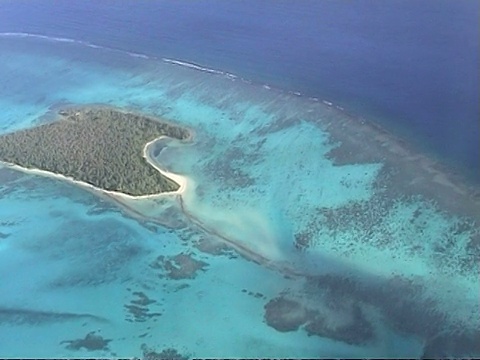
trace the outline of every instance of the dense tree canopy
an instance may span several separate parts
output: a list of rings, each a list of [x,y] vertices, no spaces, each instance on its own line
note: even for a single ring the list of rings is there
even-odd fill
[[[82,181],[103,189],[117,191],[136,196],[154,194],[178,189],[179,185],[161,174],[143,158],[143,149],[147,143],[163,135],[179,139],[185,139],[190,135],[186,129],[141,115],[104,107],[86,107],[59,111],[62,120],[21,131],[0,136],[0,160],[29,168],[41,169],[71,177],[76,180]]]

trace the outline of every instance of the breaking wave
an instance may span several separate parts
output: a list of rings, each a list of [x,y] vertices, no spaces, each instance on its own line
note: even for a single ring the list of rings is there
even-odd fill
[[[62,37],[51,36],[33,33],[19,32],[0,32],[0,38],[31,38],[45,40],[53,42],[71,43],[89,47],[95,49],[101,49],[115,52],[130,56],[130,57],[139,58],[147,60],[160,60],[167,63],[199,71],[226,77],[233,81],[238,80],[252,85],[253,81],[225,71],[210,68],[193,63],[176,59],[164,58],[159,57],[142,53],[128,51],[92,43],[87,41]],[[333,107],[340,111],[344,111],[344,108],[329,101],[322,99],[322,103],[329,107]],[[285,91],[268,84],[262,84],[262,87],[267,90]],[[291,95],[303,97],[304,95],[298,91],[286,91]],[[319,99],[315,97],[308,97],[309,100],[317,102]]]

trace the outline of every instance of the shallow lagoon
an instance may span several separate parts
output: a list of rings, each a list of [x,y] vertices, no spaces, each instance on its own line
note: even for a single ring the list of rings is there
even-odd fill
[[[0,100],[3,110],[0,127],[3,134],[53,119],[55,110],[66,104],[103,103],[162,117],[195,130],[195,139],[190,145],[169,142],[156,159],[170,171],[187,176],[191,180],[183,197],[167,197],[157,203],[120,204],[59,181],[0,169],[0,278],[0,348],[5,356],[140,356],[142,343],[159,351],[172,346],[183,354],[200,357],[300,357],[418,356],[425,353],[459,355],[458,343],[467,356],[480,353],[473,341],[479,334],[478,294],[479,216],[478,189],[470,187],[390,135],[317,99],[308,99],[240,79],[234,75],[194,69],[170,62],[64,41],[6,36],[0,38],[1,79]],[[108,348],[90,351],[69,349],[64,341],[82,339],[93,331],[108,341]],[[266,304],[279,303],[296,305],[277,309],[275,327],[265,321]],[[206,265],[173,277],[171,267],[187,270],[196,261]],[[361,332],[356,326],[370,329],[366,340],[351,338]],[[175,263],[177,254],[186,254],[193,262]],[[293,324],[289,331],[277,331],[287,324]]]

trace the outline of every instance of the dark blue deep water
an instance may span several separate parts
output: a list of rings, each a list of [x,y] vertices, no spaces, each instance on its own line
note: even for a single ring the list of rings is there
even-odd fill
[[[480,334],[480,211],[478,50],[479,0],[337,0],[333,1],[201,0],[195,1],[147,0],[0,0],[0,160],[11,156],[6,134],[54,121],[67,104],[86,105],[85,114],[95,121],[94,104],[103,104],[172,121],[193,131],[191,140],[159,139],[143,148],[145,159],[182,185],[178,192],[132,199],[120,193],[106,193],[85,183],[76,184],[0,161],[0,356],[11,358],[73,358],[164,357],[164,349],[193,358],[480,358]],[[127,164],[140,156],[139,149],[130,155],[91,124],[101,144],[88,144],[68,167],[77,166],[93,175],[107,170],[120,187],[126,178],[102,159],[105,151]],[[45,143],[36,135],[17,133],[26,145],[19,154],[38,160],[35,148]],[[437,168],[432,158],[442,160],[478,183],[473,185]],[[49,146],[55,159],[69,160],[72,153],[52,141]],[[394,139],[364,123],[369,118],[405,140]],[[39,169],[55,170],[44,158]],[[103,153],[98,160],[86,156],[89,151]],[[68,133],[62,143],[82,134]],[[112,122],[121,116],[111,112]]]
[[[4,1],[0,3],[0,32],[25,32],[78,39],[106,46],[192,62],[238,74],[244,78],[331,101],[358,115],[378,121],[424,150],[434,154],[480,181],[479,148],[478,31],[479,1],[410,0],[392,1],[191,1],[87,1]]]

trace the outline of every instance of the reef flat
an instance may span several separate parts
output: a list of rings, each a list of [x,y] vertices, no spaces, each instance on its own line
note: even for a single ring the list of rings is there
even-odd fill
[[[114,108],[90,106],[86,107],[62,109],[58,113],[61,118],[57,121],[9,134],[0,137],[0,161],[19,166],[26,169],[36,169],[62,175],[77,181],[86,183],[103,190],[118,192],[133,196],[143,196],[179,190],[179,184],[164,175],[146,161],[144,150],[146,145],[163,136],[184,140],[188,138],[190,134],[188,130],[175,125],[142,115],[123,111]]]

